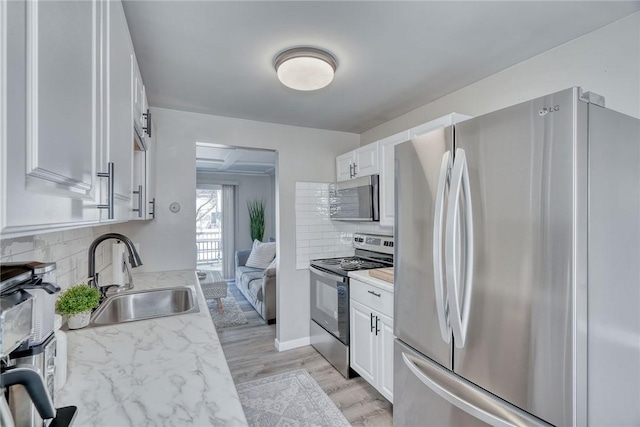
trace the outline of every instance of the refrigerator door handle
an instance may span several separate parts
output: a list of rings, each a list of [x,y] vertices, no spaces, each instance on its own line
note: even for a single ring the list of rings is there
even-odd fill
[[[434,274],[435,296],[436,308],[441,335],[443,340],[447,343],[451,343],[451,327],[447,319],[446,292],[444,282],[442,245],[443,241],[443,236],[442,234],[444,217],[445,193],[449,170],[451,166],[451,153],[447,151],[443,154],[435,200],[435,209],[433,229],[433,252]]]
[[[482,421],[496,427],[511,427],[538,426],[550,427],[550,425],[505,402],[503,403],[494,396],[461,378],[457,377],[432,363],[426,363],[409,354],[402,352],[403,362],[407,367],[422,383],[439,396],[456,407]]]
[[[456,346],[461,349],[465,345],[471,304],[471,298],[473,282],[472,277],[474,252],[473,235],[473,220],[469,177],[465,152],[462,148],[457,148],[455,154],[455,158],[451,175],[451,186],[448,203],[446,226],[445,256],[447,275],[447,281],[449,316]],[[460,279],[458,268],[457,256],[459,252],[457,242],[458,223],[457,219],[460,213],[460,195],[462,191],[464,198],[464,222],[465,262],[463,296],[458,284]]]

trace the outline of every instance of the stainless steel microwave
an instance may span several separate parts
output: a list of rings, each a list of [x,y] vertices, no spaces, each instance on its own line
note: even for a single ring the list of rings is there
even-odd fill
[[[379,175],[372,175],[335,183],[331,185],[329,194],[330,216],[331,220],[354,221],[369,221],[367,222],[379,221]]]

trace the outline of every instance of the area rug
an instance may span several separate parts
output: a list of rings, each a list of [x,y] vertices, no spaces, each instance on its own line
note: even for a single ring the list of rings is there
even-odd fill
[[[253,427],[299,426],[326,426],[346,427],[350,425],[341,412],[306,370],[301,369],[237,385],[237,390],[249,425]]]
[[[206,301],[208,308],[216,329],[220,329],[228,327],[242,325],[248,323],[241,309],[232,294],[228,290],[227,297],[221,299],[223,310],[223,314],[219,313],[216,299],[206,299]]]

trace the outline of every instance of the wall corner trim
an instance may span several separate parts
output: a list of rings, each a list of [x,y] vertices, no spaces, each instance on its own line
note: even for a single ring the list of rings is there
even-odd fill
[[[311,344],[310,337],[304,337],[298,339],[280,342],[278,338],[275,339],[275,345],[276,349],[280,352],[289,350],[300,347],[307,346]]]

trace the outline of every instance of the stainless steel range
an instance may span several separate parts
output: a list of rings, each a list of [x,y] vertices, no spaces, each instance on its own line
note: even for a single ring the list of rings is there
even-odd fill
[[[353,245],[355,249],[355,256],[349,257],[311,260],[310,265],[311,293],[310,303],[311,325],[311,343],[346,379],[356,375],[349,367],[349,271],[374,269],[393,266],[393,260],[394,242],[393,237],[367,234],[355,233],[353,237]]]

